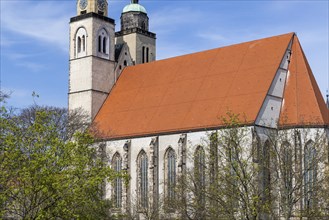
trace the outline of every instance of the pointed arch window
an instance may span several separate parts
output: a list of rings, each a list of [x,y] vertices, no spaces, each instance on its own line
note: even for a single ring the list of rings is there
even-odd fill
[[[309,141],[305,146],[304,153],[304,191],[305,199],[304,197],[305,208],[310,208],[314,206],[315,186],[317,174],[316,154],[316,150],[314,146],[314,142],[313,141]]]
[[[210,181],[212,182],[216,180],[217,179],[218,169],[218,134],[215,132],[210,135],[210,156],[209,171]]]
[[[114,203],[114,207],[117,208],[121,208],[122,202],[122,178],[118,177],[116,177],[113,182],[112,185],[112,189],[113,194],[112,199]],[[112,169],[118,173],[120,173],[122,169],[122,159],[119,153],[117,153],[113,156],[112,161]]]
[[[271,146],[270,141],[267,140],[262,148],[261,155],[261,164],[262,184],[262,200],[264,203],[268,201],[269,201],[270,197],[271,187],[270,183],[271,181],[270,162],[270,156]]]
[[[172,200],[175,198],[175,194],[176,176],[176,160],[175,151],[170,147],[167,151],[165,155],[165,167],[166,171],[165,174],[166,192],[166,196],[167,200],[171,201]]]
[[[196,219],[204,219],[205,217],[205,202],[206,204],[205,197],[205,188],[206,178],[205,173],[206,175],[205,153],[204,149],[200,146],[198,146],[194,154],[194,189],[195,193],[194,193],[196,204],[197,202],[197,208],[196,212],[197,214]]]
[[[88,55],[86,53],[87,42],[86,37],[87,37],[87,33],[85,29],[86,28],[80,27],[77,31],[75,38],[75,57],[80,57]]]
[[[205,153],[204,149],[200,146],[198,146],[195,152],[194,159],[194,175],[196,186],[196,192],[200,192],[199,198],[199,202],[200,201],[204,202],[204,197],[205,181],[206,181],[205,176],[206,167],[205,162]]]
[[[145,151],[142,150],[139,154],[138,159],[138,183],[137,181],[139,207],[144,209],[147,208],[148,208],[148,158],[145,152]]]
[[[283,187],[285,191],[286,192],[282,194],[282,200],[287,204],[291,204],[292,202],[293,188],[292,183],[293,185],[293,165],[292,150],[290,144],[286,142],[281,145],[281,156],[280,154],[281,161],[280,168],[281,166],[282,179]]]

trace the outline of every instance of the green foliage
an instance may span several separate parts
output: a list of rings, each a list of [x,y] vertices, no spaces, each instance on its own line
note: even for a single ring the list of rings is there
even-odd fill
[[[0,121],[1,132],[0,137],[0,218],[11,217],[17,219],[49,219],[53,218],[72,219],[107,219],[109,215],[109,201],[103,199],[105,179],[110,181],[119,175],[113,172],[106,164],[104,159],[100,156],[102,152],[98,149],[91,134],[87,132],[76,132],[69,140],[58,127],[58,111],[52,111],[42,108],[35,108],[33,115],[33,120],[28,120],[20,114],[14,114],[3,106],[0,112],[1,116]]]

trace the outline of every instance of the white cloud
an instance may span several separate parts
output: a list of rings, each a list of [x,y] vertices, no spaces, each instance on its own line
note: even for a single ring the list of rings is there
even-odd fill
[[[6,1],[2,3],[1,14],[1,20],[2,28],[21,35],[30,37],[47,43],[51,43],[54,47],[58,47],[64,51],[68,51],[68,25],[67,18],[69,17],[68,13],[64,10],[63,4],[68,3],[61,1],[34,1],[33,3],[30,1]]]
[[[3,56],[7,57],[11,60],[18,66],[29,69],[30,70],[33,72],[38,72],[45,68],[45,66],[39,62],[37,62],[38,59],[35,58],[39,56],[39,57],[44,55],[46,53],[30,53],[32,54],[24,53],[14,52],[11,52],[7,53],[2,53]],[[35,61],[31,61],[28,59],[33,58],[30,60],[35,60]]]
[[[26,68],[34,72],[38,72],[45,68],[45,66],[39,63],[32,62],[26,61],[22,62],[20,62],[16,65],[23,67],[24,68]]]

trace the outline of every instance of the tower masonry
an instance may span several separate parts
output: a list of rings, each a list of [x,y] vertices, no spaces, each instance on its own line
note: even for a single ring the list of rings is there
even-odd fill
[[[69,111],[80,108],[88,115],[90,120],[92,120],[108,95],[115,82],[115,76],[114,72],[115,64],[115,47],[114,43],[115,33],[115,24],[113,19],[106,17],[107,13],[107,0],[80,0],[76,2],[78,15],[70,19],[70,65],[69,88]]]
[[[156,60],[156,34],[149,31],[149,20],[146,9],[138,3],[138,0],[132,0],[130,4],[125,7],[124,8],[121,15],[121,30],[115,34],[116,36],[116,44],[121,44],[125,43],[128,45],[132,59],[135,64],[147,63]]]
[[[155,34],[149,31],[149,20],[145,8],[138,3],[138,1],[133,1],[124,8],[121,18],[121,31],[115,33],[115,21],[108,17],[108,4],[107,0],[77,0],[77,16],[70,19],[70,63],[69,86],[69,110],[82,109],[88,116],[91,122],[98,112],[125,67],[132,65],[150,62],[155,60]]]

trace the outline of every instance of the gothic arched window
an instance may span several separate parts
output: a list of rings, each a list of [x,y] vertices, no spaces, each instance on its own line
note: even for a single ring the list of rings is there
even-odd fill
[[[176,160],[175,151],[171,148],[169,148],[166,153],[165,156],[165,170],[166,170],[165,174],[166,192],[166,198],[169,200],[173,200],[175,197],[175,193],[176,175]]]
[[[304,192],[305,198],[304,200],[305,204],[305,208],[309,208],[313,206],[314,206],[314,194],[316,179],[317,173],[316,154],[316,150],[314,146],[314,142],[313,141],[309,141],[305,146],[304,153]]]
[[[138,177],[137,181],[138,195],[138,199],[140,208],[144,208],[144,209],[148,207],[148,158],[144,150],[142,150],[139,154],[137,159],[138,161]]]
[[[198,214],[197,219],[204,219],[205,201],[205,186],[206,180],[205,173],[206,175],[205,153],[204,149],[200,146],[198,146],[194,154],[194,187],[195,194],[198,210],[196,211]]]
[[[210,182],[214,182],[217,178],[218,170],[218,134],[215,132],[210,135],[210,147],[209,151],[210,155],[209,166],[209,172]]]
[[[86,55],[86,39],[87,33],[85,29],[86,28],[80,27],[77,32],[75,38],[75,56],[77,57],[81,57]]]
[[[121,208],[122,200],[122,178],[118,177],[116,178],[115,178],[112,184],[112,191],[113,195],[112,198],[114,203],[114,207],[117,208]],[[121,172],[122,162],[121,156],[117,153],[113,156],[112,161],[112,169],[117,172]]]
[[[292,189],[293,177],[293,159],[292,150],[290,144],[286,142],[287,143],[282,144],[281,147],[281,164],[280,164],[282,175],[283,186],[285,190],[286,193],[283,193],[282,198],[286,203],[286,204],[290,204],[290,202],[292,198],[292,193],[293,187]]]
[[[263,186],[263,200],[265,201],[269,199],[270,195],[270,182],[271,178],[270,171],[270,150],[271,150],[270,146],[271,146],[269,141],[266,141],[263,147],[262,152],[262,168]]]
[[[205,184],[205,154],[204,149],[200,146],[197,147],[194,157],[194,176],[196,184],[196,186],[199,190],[197,191],[201,191],[204,190]]]

